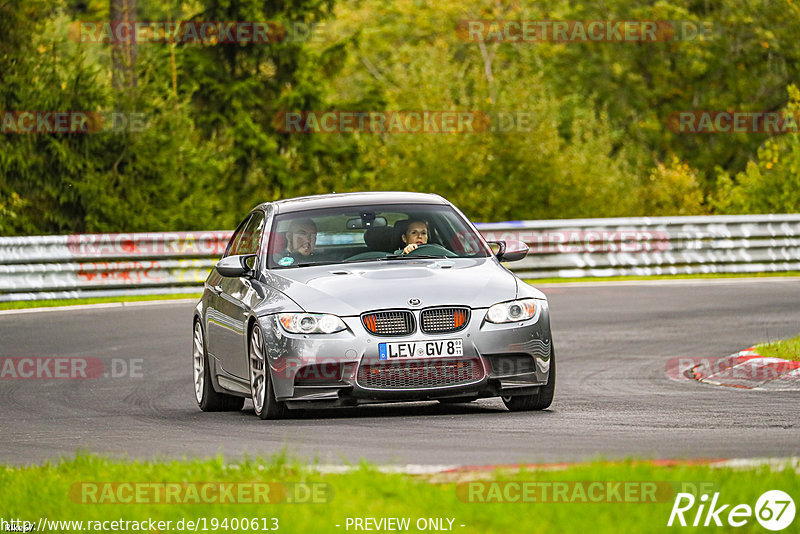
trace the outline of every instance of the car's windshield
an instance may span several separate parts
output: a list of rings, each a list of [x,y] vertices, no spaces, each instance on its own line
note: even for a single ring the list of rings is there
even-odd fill
[[[492,253],[481,238],[456,210],[446,205],[404,204],[389,204],[309,210],[280,214],[275,217],[269,238],[268,252],[270,268],[292,268],[323,264],[399,260],[418,258],[444,258],[487,257]]]

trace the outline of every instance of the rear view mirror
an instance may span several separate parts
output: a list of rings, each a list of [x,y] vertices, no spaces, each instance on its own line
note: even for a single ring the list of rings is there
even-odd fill
[[[353,218],[348,220],[346,226],[348,230],[359,229],[366,229],[376,227],[387,227],[387,220],[383,217],[375,217],[371,218],[362,216],[361,218]]]

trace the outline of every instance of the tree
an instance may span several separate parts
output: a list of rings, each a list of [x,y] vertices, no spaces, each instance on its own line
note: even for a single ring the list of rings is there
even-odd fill
[[[128,38],[120,40],[115,39],[111,44],[111,52],[113,64],[112,79],[112,85],[114,89],[132,88],[136,86],[136,70],[137,46],[134,34],[128,34]],[[137,20],[137,13],[136,0],[110,0],[109,5],[111,28],[115,28],[122,24],[131,27],[133,22]],[[118,34],[123,32],[114,32]]]
[[[721,213],[741,214],[746,213],[800,213],[800,141],[798,137],[800,114],[800,89],[794,85],[789,85],[788,90],[789,103],[783,114],[789,121],[786,125],[787,133],[769,139],[759,148],[756,159],[748,163],[744,171],[736,173],[734,179],[722,168],[718,169],[718,187],[712,199],[713,206]]]

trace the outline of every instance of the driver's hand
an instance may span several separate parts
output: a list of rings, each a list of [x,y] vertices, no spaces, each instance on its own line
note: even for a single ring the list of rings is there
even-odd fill
[[[418,248],[419,245],[415,243],[414,243],[406,246],[403,250],[403,254],[407,254],[414,250]]]

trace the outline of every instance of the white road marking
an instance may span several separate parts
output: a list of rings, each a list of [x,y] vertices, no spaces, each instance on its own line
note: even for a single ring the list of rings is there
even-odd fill
[[[195,303],[199,301],[199,295],[196,299],[192,298],[182,299],[169,299],[142,301],[119,302],[76,305],[30,308],[4,310],[0,310],[0,315],[5,315],[35,313],[58,311],[77,311],[108,308],[130,307],[156,305]]]

